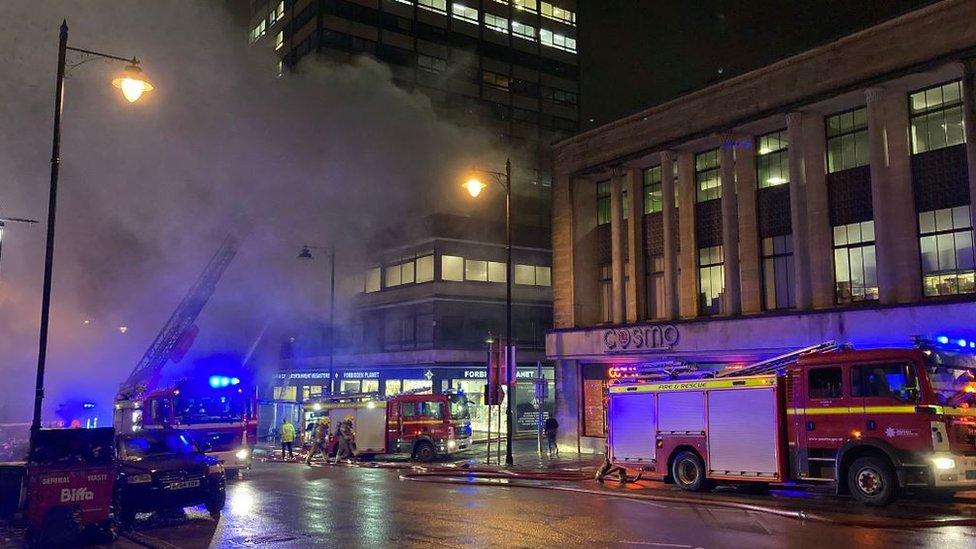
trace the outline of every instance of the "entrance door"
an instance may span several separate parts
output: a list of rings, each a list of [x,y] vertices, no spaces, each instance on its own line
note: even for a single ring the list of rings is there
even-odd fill
[[[807,368],[805,373],[803,421],[798,427],[805,443],[798,453],[800,464],[800,477],[817,480],[835,480],[836,450],[851,436],[851,432],[857,429],[860,422],[860,416],[855,412],[859,402],[855,402],[850,396],[850,391],[845,372],[850,368],[840,365],[827,365]]]

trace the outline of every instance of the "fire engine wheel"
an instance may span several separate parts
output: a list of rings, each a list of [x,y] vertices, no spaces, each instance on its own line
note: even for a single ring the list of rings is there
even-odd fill
[[[414,456],[416,460],[426,463],[433,461],[436,456],[436,451],[433,445],[428,442],[419,442],[414,451]]]
[[[675,483],[683,490],[696,492],[709,491],[714,487],[713,483],[706,478],[704,462],[698,454],[692,451],[683,451],[676,456],[672,463],[671,474]]]
[[[886,460],[876,457],[863,457],[854,461],[849,470],[847,479],[850,492],[855,499],[864,504],[874,506],[883,506],[889,504],[897,497],[898,489],[898,481],[894,470]]]

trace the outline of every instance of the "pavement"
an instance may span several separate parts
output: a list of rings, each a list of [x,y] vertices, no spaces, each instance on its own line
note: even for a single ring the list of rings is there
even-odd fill
[[[726,490],[700,495],[692,502],[656,501],[631,497],[688,495],[660,482],[601,485],[593,481],[533,483],[534,490],[498,480],[487,484],[433,484],[402,479],[404,470],[256,460],[253,469],[228,484],[228,502],[220,521],[214,521],[200,508],[142,517],[136,529],[111,547],[205,548],[210,547],[668,547],[680,549],[702,547],[936,547],[976,547],[976,527],[960,527],[879,529],[817,523],[723,505],[730,501],[787,510],[800,509],[842,517],[896,518],[976,516],[976,505],[964,499],[947,502],[906,499],[885,510],[870,511],[851,502],[817,490],[778,489],[765,496]],[[532,467],[544,470],[576,469],[589,473],[601,462],[599,456],[565,455],[551,459],[534,451],[533,440],[516,443],[515,462],[520,469]],[[476,464],[485,459],[482,446],[453,461],[453,465]],[[15,530],[0,528],[0,547],[21,545]]]

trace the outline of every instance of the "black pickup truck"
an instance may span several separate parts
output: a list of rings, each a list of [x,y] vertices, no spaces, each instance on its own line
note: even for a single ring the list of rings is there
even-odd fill
[[[223,465],[215,458],[205,455],[206,448],[202,448],[185,432],[169,429],[153,429],[118,436],[116,441],[119,460],[119,472],[115,486],[114,505],[118,521],[123,529],[131,528],[137,514],[204,504],[211,517],[218,520],[225,503],[225,473]]]

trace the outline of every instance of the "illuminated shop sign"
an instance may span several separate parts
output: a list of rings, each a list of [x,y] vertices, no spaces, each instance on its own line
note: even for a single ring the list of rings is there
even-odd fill
[[[487,379],[487,369],[481,369],[479,370],[463,370],[463,379]],[[517,379],[534,379],[536,374],[536,369],[523,369],[517,370],[516,375]],[[552,377],[550,373],[550,377]]]
[[[604,352],[611,353],[642,351],[669,350],[679,342],[679,332],[676,326],[670,325],[652,325],[623,328],[613,328],[605,330],[602,337]]]

